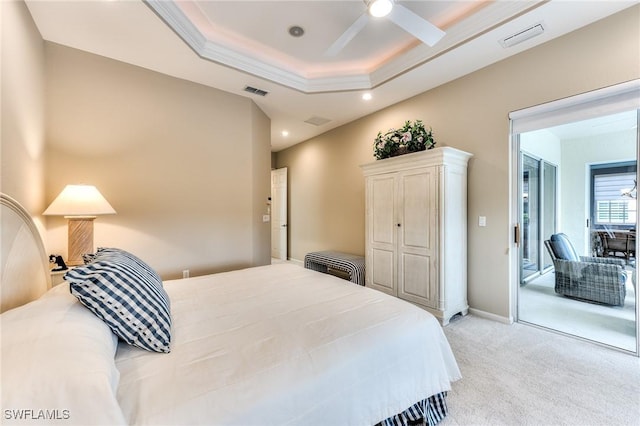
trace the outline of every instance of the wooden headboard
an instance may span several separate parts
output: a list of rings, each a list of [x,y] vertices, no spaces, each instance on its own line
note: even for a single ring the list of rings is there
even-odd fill
[[[29,213],[15,200],[4,194],[0,194],[0,313],[36,299],[51,287],[51,282],[48,259],[38,230]]]

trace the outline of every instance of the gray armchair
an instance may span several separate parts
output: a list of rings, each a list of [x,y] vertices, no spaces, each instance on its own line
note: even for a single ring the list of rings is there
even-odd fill
[[[555,292],[564,296],[617,306],[623,306],[626,293],[625,283],[627,278],[624,269],[625,261],[621,259],[578,256],[567,236],[562,233],[552,235],[550,239],[544,242],[554,264],[555,274]]]

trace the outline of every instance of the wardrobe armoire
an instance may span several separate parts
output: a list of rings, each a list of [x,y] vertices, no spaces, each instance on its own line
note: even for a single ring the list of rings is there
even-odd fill
[[[455,314],[468,312],[467,295],[467,163],[472,154],[450,147],[441,147],[376,161],[361,166],[365,177],[366,227],[365,259],[366,267],[366,285],[413,303],[433,313],[445,326]]]

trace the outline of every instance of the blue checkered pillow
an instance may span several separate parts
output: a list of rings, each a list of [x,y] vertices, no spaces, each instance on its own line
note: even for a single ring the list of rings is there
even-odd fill
[[[121,249],[109,248],[99,248],[88,264],[71,269],[65,275],[65,280],[69,282],[71,291],[83,304],[106,323],[116,335],[129,344],[154,352],[170,352],[171,326],[170,305],[168,296],[162,286],[162,281],[155,271],[137,257]]]

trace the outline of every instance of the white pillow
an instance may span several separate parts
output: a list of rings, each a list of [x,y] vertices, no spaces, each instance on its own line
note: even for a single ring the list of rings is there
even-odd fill
[[[48,424],[52,423],[89,425],[96,424],[126,424],[115,396],[119,380],[119,372],[116,368],[114,358],[117,345],[117,338],[106,325],[70,294],[68,282],[53,288],[37,300],[6,312],[0,315],[2,383],[1,402],[2,424]]]

